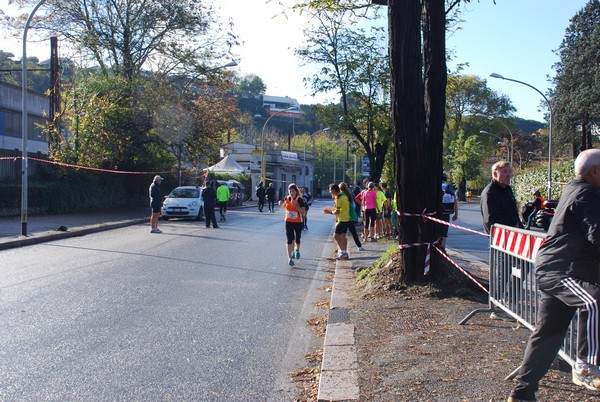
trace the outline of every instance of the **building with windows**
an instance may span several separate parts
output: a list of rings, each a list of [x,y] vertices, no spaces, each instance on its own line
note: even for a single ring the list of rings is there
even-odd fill
[[[266,170],[267,183],[272,182],[278,194],[281,196],[287,193],[287,186],[291,183],[295,183],[300,187],[308,188],[310,193],[313,194],[314,178],[314,172],[315,158],[313,154],[301,152],[295,152],[275,150],[265,150]],[[249,172],[252,178],[252,186],[254,190],[261,180],[261,150],[254,145],[235,142],[231,142],[221,146],[221,158],[229,155]]]
[[[20,86],[0,82],[0,150],[5,151],[22,150],[22,115],[21,111],[22,105],[22,90]],[[46,120],[44,116],[48,115],[49,107],[49,97],[43,94],[37,93],[33,91],[28,91],[29,98],[27,102],[28,108],[28,152],[47,154],[48,150],[48,144],[47,137],[44,131]]]
[[[21,156],[22,152],[22,92],[22,87],[0,81],[0,156],[8,157]],[[48,142],[44,128],[46,124],[46,120],[44,116],[48,114],[49,108],[49,97],[33,91],[28,91],[28,141],[27,146],[28,154],[40,156],[48,154]],[[0,178],[8,176],[19,177],[22,171],[21,163],[16,163],[12,160],[0,160]],[[31,163],[29,169],[33,168]]]

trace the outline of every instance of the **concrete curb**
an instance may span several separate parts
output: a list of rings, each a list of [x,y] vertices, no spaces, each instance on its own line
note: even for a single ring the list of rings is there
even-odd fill
[[[323,349],[323,359],[318,394],[318,401],[356,401],[360,399],[357,350],[355,340],[355,328],[349,317],[352,306],[349,294],[355,282],[352,260],[347,261],[337,261],[334,275],[328,319]],[[487,286],[487,263],[472,255],[458,250],[447,249],[447,254],[464,269]],[[455,267],[447,267],[455,271]]]
[[[318,401],[348,401],[359,400],[358,363],[354,334],[354,325],[350,323],[348,313],[351,305],[348,293],[354,281],[351,261],[337,261],[334,276],[328,320],[323,350],[323,359],[318,394]]]
[[[19,236],[14,239],[0,242],[0,250],[3,250],[42,243],[62,239],[80,236],[129,226],[148,222],[148,218],[140,218],[136,219],[130,219],[106,223],[95,224],[87,226],[70,228],[64,232],[59,232],[57,231],[36,233],[30,236]]]
[[[13,238],[0,238],[0,250],[3,250],[38,244],[51,241],[87,235],[88,234],[130,226],[149,222],[149,217],[125,219],[76,227],[70,227],[66,232],[54,231],[45,231],[35,232],[27,236],[16,236]],[[235,207],[230,209],[243,209],[255,207],[257,206],[251,203]]]

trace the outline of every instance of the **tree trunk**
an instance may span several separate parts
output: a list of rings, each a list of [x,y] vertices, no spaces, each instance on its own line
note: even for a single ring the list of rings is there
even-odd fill
[[[581,123],[582,129],[582,144],[581,148],[582,152],[584,150],[593,148],[592,141],[591,125],[586,122]]]
[[[428,211],[436,211],[441,219],[442,202],[441,179],[443,167],[443,138],[445,121],[447,74],[445,42],[446,27],[445,0],[424,0],[422,12],[424,91],[425,129],[425,153],[427,157],[427,163],[422,167],[426,173],[423,184],[426,193],[425,206]],[[434,241],[440,236],[442,228],[440,224],[431,221],[425,225],[424,240],[428,242]],[[433,275],[439,265],[439,253],[431,253],[431,274]]]
[[[380,143],[376,143],[372,160],[370,160],[370,172],[369,176],[371,181],[380,181],[384,166],[385,162],[385,158],[387,151],[387,147]]]
[[[391,80],[391,103],[392,135],[394,145],[395,173],[397,188],[397,209],[405,213],[418,213],[426,209],[424,185],[427,174],[426,170],[427,158],[424,148],[424,131],[423,86],[421,64],[421,41],[420,28],[421,8],[419,0],[389,0],[388,9]],[[414,247],[402,250],[402,259],[405,281],[412,281],[422,279],[426,247]],[[419,218],[401,216],[400,221],[400,244],[419,242],[422,238],[425,223]]]

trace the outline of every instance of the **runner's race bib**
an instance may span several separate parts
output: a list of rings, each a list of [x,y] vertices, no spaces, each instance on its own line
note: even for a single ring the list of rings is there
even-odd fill
[[[288,209],[287,214],[287,218],[290,219],[297,219],[298,217],[298,212],[294,211],[289,211]]]

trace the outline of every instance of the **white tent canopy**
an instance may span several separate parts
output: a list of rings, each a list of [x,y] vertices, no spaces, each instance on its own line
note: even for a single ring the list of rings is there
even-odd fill
[[[243,173],[247,170],[237,162],[231,155],[227,155],[227,156],[217,163],[205,169],[215,173],[230,174],[234,175]]]

